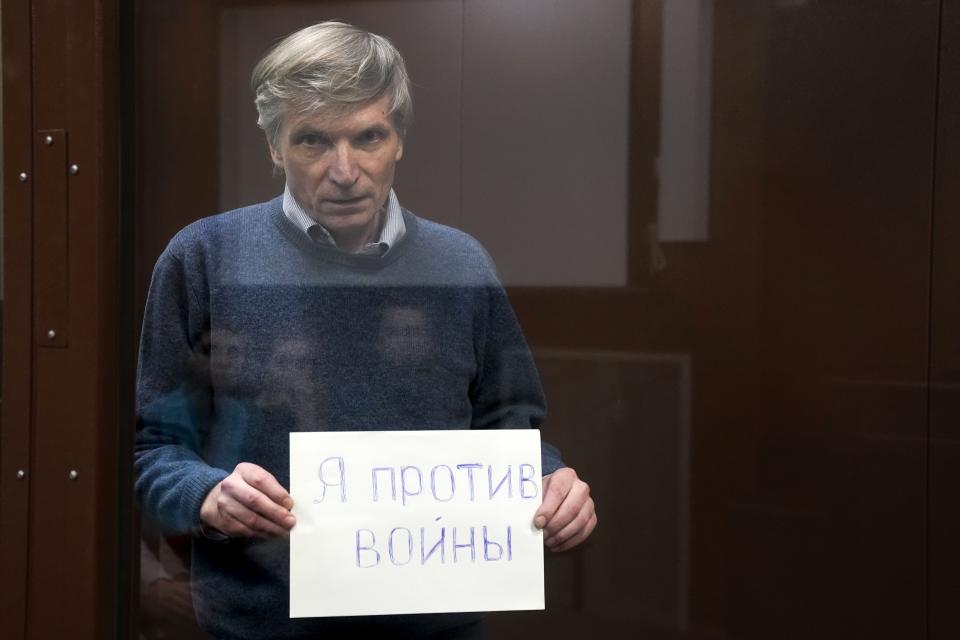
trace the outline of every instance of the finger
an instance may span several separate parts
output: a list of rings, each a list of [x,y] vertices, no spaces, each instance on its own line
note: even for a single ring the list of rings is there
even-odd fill
[[[561,544],[581,531],[595,514],[594,507],[592,499],[587,498],[573,518],[562,527],[546,535],[545,542],[547,546],[552,548]],[[545,531],[549,530],[552,523],[550,523]]]
[[[217,530],[230,537],[257,537],[258,534],[243,523],[224,511],[222,511],[218,514],[219,520]]]
[[[549,519],[544,528],[544,534],[549,539],[573,522],[581,513],[586,503],[589,499],[589,486],[585,483],[578,480],[574,484],[553,516]]]
[[[559,546],[551,549],[554,552],[562,552],[570,549],[578,545],[591,535],[597,524],[597,516],[594,514],[582,531]]]
[[[272,500],[266,495],[254,487],[248,484],[240,474],[233,474],[221,482],[220,503],[221,509],[234,501],[277,525],[289,530],[295,522],[295,518],[289,511]],[[231,513],[237,513],[234,509]]]
[[[220,515],[238,522],[255,535],[285,535],[287,530],[293,526],[294,518],[291,514],[271,501],[263,494],[248,485],[236,475],[232,475],[222,481],[220,494],[217,500],[217,509]]]
[[[293,505],[293,500],[289,493],[276,479],[273,475],[261,467],[251,463],[241,463],[235,469],[248,484],[263,493],[275,503],[289,511]]]
[[[543,497],[542,502],[534,516],[534,526],[542,529],[552,517],[563,501],[577,475],[571,468],[562,468],[547,476],[543,480]]]
[[[248,531],[250,535],[261,537],[282,537],[287,535],[287,529],[276,524],[259,514],[249,509],[237,502],[233,502],[226,507],[226,515]]]

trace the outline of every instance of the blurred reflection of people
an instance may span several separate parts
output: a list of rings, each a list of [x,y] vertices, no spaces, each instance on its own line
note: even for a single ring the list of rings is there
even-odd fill
[[[142,640],[178,640],[201,639],[207,637],[197,629],[191,595],[190,578],[187,565],[169,545],[165,539],[160,538],[151,546],[142,538],[140,548],[140,624]]]
[[[150,432],[141,432],[140,437],[147,441],[164,437],[208,460],[233,460],[238,454],[237,442],[243,439],[246,422],[246,410],[237,395],[244,361],[242,337],[228,329],[218,328],[202,333],[183,360],[184,380],[168,393],[157,395],[150,404],[140,407],[141,421]],[[146,518],[141,522],[140,567],[140,616],[141,638],[148,640],[204,638],[208,637],[197,628],[191,594],[189,543],[182,535],[166,536],[151,519]],[[218,415],[234,427],[226,437],[213,442],[208,436],[210,429],[209,420]],[[211,396],[213,388],[217,389],[216,400]],[[211,407],[211,402],[216,402],[216,410]]]
[[[244,405],[241,375],[243,368],[243,338],[235,332],[222,328],[204,330],[190,346],[189,351],[177,357],[176,362],[171,363],[180,373],[178,381],[170,380],[170,388],[154,395],[149,402],[141,404],[138,409],[140,425],[139,442],[171,441],[205,460],[232,461],[239,452],[239,442],[245,438],[247,419],[247,409]],[[231,425],[229,430],[211,428],[214,421]]]
[[[169,530],[198,532],[193,541],[193,599],[200,625],[216,638],[299,638],[356,636],[461,638],[482,637],[483,627],[476,614],[289,619],[287,533],[295,524],[289,492],[289,432],[312,422],[314,417],[269,410],[272,404],[315,402],[317,430],[539,428],[546,412],[537,372],[509,302],[485,250],[469,235],[419,218],[401,207],[391,187],[412,114],[408,77],[400,54],[386,39],[341,23],[328,22],[309,27],[280,42],[254,69],[252,81],[256,105],[274,165],[286,176],[285,192],[272,201],[197,221],[175,235],[156,264],[145,314],[138,381],[139,427],[136,461],[138,498],[145,512]],[[589,488],[549,445],[543,444],[544,498],[533,520],[551,550],[564,550],[583,542],[597,523]],[[160,421],[151,408],[190,377],[181,362],[205,334],[225,328],[243,338],[243,370],[221,382],[213,367],[196,404],[210,415],[184,415]],[[244,424],[224,408],[223,399],[240,393]],[[208,425],[196,447],[186,433],[202,424]],[[235,449],[207,445],[211,442],[233,442]],[[309,344],[310,361],[298,359]],[[307,377],[320,391],[301,385]]]
[[[282,411],[289,415],[290,429],[294,431],[309,431],[318,429],[318,408],[321,402],[321,390],[314,377],[311,362],[318,354],[307,340],[296,338],[282,338],[277,341],[266,365],[265,378],[257,397],[256,404],[258,408],[267,411]]]
[[[426,314],[420,309],[405,307],[393,307],[384,310],[380,333],[380,345],[383,356],[389,362],[398,366],[415,366],[428,352],[432,345],[430,340]]]

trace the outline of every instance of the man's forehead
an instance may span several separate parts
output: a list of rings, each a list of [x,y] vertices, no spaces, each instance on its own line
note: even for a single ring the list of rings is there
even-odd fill
[[[379,125],[394,126],[389,111],[390,104],[389,97],[383,96],[367,103],[325,105],[304,110],[291,105],[284,111],[284,127],[289,130],[299,129],[307,127],[331,132],[343,129],[360,129]]]

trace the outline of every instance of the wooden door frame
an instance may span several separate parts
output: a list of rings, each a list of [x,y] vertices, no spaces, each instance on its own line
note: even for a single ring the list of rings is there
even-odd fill
[[[119,601],[133,581],[121,585],[122,554],[131,554],[131,537],[122,535],[120,523],[129,520],[129,493],[118,470],[130,466],[128,405],[120,386],[121,325],[120,239],[119,3],[114,0],[9,0],[3,4],[4,246],[3,406],[0,427],[0,561],[0,613],[6,638],[110,638],[128,635],[118,629],[119,613],[130,608]]]

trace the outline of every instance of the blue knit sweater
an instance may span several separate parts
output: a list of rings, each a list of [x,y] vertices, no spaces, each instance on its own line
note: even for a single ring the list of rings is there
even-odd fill
[[[241,461],[262,465],[289,488],[289,432],[297,430],[394,430],[540,427],[545,411],[544,397],[530,353],[488,255],[476,241],[464,233],[403,213],[408,233],[384,256],[357,256],[314,243],[284,216],[280,198],[195,222],[177,234],[157,262],[148,298],[141,342],[138,382],[137,495],[144,513],[170,533],[196,530],[203,497]],[[201,625],[217,638],[294,638],[339,631],[417,636],[471,619],[457,615],[302,620],[288,618],[288,541],[235,539],[221,542],[195,537],[192,572],[194,599]],[[545,475],[564,465],[556,449],[544,444],[542,464]]]

